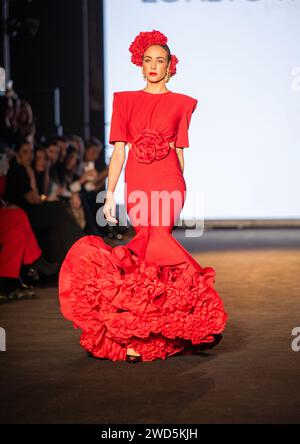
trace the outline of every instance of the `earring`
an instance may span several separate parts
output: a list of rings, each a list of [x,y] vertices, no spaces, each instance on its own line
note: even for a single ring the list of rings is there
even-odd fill
[[[165,77],[165,81],[166,83],[169,82],[170,78],[170,72],[168,69],[166,76]]]

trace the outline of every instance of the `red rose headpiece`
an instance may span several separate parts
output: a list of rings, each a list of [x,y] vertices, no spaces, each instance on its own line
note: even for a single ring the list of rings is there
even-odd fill
[[[131,59],[132,63],[138,66],[142,66],[142,61],[143,55],[147,48],[152,45],[163,45],[167,44],[167,37],[159,31],[154,30],[150,32],[140,32],[136,37],[129,47],[129,51],[131,52]],[[171,54],[170,69],[170,76],[174,75],[176,72],[176,65],[178,61],[177,57],[173,54]]]

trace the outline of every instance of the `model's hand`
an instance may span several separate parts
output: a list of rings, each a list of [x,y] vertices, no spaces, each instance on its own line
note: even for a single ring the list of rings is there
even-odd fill
[[[114,217],[116,214],[116,206],[113,194],[112,193],[108,193],[106,197],[105,203],[103,208],[103,212],[105,217],[107,221],[111,222],[118,223],[118,220]]]

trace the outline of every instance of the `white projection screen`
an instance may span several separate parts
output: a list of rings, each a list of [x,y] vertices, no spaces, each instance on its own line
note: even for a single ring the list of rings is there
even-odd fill
[[[143,89],[146,85],[139,68],[130,62],[129,46],[139,32],[157,30],[166,34],[171,51],[178,57],[177,73],[166,86],[169,90],[189,95],[198,99],[198,106],[193,115],[190,127],[190,147],[185,149],[185,164],[184,175],[187,186],[187,197],[180,219],[298,219],[300,215],[300,201],[299,197],[300,179],[300,0],[225,0],[219,1],[197,0],[104,0],[105,109],[106,142],[108,137],[112,107],[112,96],[114,91]],[[116,202],[123,203],[123,174],[116,189]],[[107,162],[110,157],[113,146],[107,145]]]

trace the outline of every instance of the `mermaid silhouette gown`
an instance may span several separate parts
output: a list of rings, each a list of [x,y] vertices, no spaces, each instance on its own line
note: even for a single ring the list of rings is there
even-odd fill
[[[100,236],[89,235],[82,237],[72,245],[65,258],[59,273],[59,298],[62,315],[73,323],[73,327],[81,329],[80,345],[93,356],[114,361],[126,360],[126,348],[131,348],[141,355],[142,361],[165,359],[176,354],[189,354],[207,347],[212,348],[221,340],[227,317],[222,300],[214,288],[215,270],[211,267],[202,267],[172,235],[172,231],[184,204],[186,188],[175,147],[189,147],[188,131],[192,114],[199,102],[190,96],[170,91],[159,94],[153,94],[142,90],[114,92],[109,142],[123,141],[131,145],[125,167],[125,201],[127,213],[136,235],[125,245],[108,246]],[[157,195],[162,192],[166,197],[158,202]],[[169,200],[170,193],[176,194],[176,198]]]

